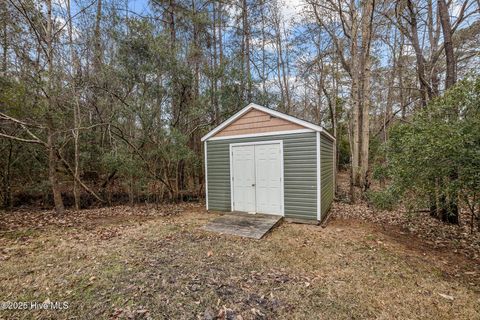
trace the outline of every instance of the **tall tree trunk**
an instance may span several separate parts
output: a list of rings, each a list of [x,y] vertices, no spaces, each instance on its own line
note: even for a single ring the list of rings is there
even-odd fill
[[[175,11],[176,5],[175,0],[169,0],[169,8],[168,6],[169,14],[169,21],[170,41],[170,46],[171,50],[175,50],[176,40],[176,36],[175,17]]]
[[[192,0],[192,5],[193,27],[193,54],[194,76],[194,85],[193,83],[194,89],[193,91],[194,95],[194,105],[195,105],[199,96],[200,65],[200,55],[199,50],[200,52],[199,39],[199,29],[197,19],[197,13],[195,5],[195,0]]]
[[[352,113],[351,121],[352,123],[352,132],[351,136],[352,140],[351,145],[352,143],[351,150],[352,154],[351,159],[352,176],[354,185],[359,185],[360,181],[360,146],[361,142],[360,131],[360,115],[361,111],[360,109],[361,105],[360,104],[359,71],[357,49],[357,44],[354,40],[351,47],[352,57],[351,70],[352,80],[351,87]]]
[[[102,62],[102,58],[101,37],[101,30],[102,8],[102,0],[97,0],[97,8],[95,20],[94,39],[94,71],[97,76],[100,70]]]
[[[285,88],[286,98],[287,108],[287,112],[291,112],[291,108],[292,104],[290,90],[289,86],[290,70],[290,55],[288,41],[288,37],[285,25],[283,25],[284,36],[285,46],[285,54],[283,58],[282,56],[282,67],[283,79]]]
[[[384,142],[387,142],[388,138],[388,127],[391,120],[393,111],[394,95],[395,90],[394,86],[396,77],[398,61],[398,57],[397,52],[398,48],[397,33],[396,31],[394,37],[394,42],[392,50],[392,65],[391,69],[388,73],[388,86],[387,93],[386,108],[384,116],[383,127],[383,134]]]
[[[288,112],[290,107],[289,102],[288,82],[284,57],[283,43],[282,36],[282,25],[280,9],[277,5],[273,9],[273,27],[275,35],[276,54],[277,70],[277,77],[281,95],[282,107],[282,112]]]
[[[280,56],[282,71],[282,77],[284,85],[285,95],[286,100],[285,103],[285,110],[288,114],[290,111],[291,105],[291,101],[289,89],[289,70],[288,63],[289,59],[288,54],[288,47],[285,48],[285,54],[284,54],[282,37],[280,37],[279,39],[280,45],[279,43],[280,53],[279,51]],[[284,34],[284,38],[286,42],[287,41],[286,34]],[[285,32],[285,28],[283,25],[283,29]],[[281,32],[281,29],[278,31]]]
[[[335,157],[334,168],[334,195],[336,195],[338,186],[337,179],[339,163],[339,151],[340,139],[337,138],[341,136],[338,131],[338,108],[339,84],[339,71],[338,60],[335,60],[333,73],[334,73],[334,85],[333,108],[333,119],[332,123],[333,129],[333,134],[336,139],[334,153]]]
[[[180,115],[180,111],[179,94],[181,94],[181,88],[179,88],[179,83],[178,76],[174,68],[171,75],[171,110],[173,117],[172,121],[174,128],[178,126]],[[172,59],[176,58],[176,23],[176,19],[175,15],[176,5],[175,0],[169,0],[168,13],[168,26],[170,34],[170,50],[172,55]]]
[[[456,82],[456,61],[454,53],[453,42],[452,37],[453,33],[450,21],[448,7],[445,0],[438,0],[438,8],[442,30],[443,31],[444,45],[446,61],[446,67],[445,90],[447,90],[453,86]],[[457,192],[450,192],[447,190],[447,196],[442,198],[443,211],[442,220],[450,223],[457,224],[459,223],[458,194]],[[458,170],[453,170],[448,178],[452,181],[458,180]]]
[[[440,83],[438,67],[436,62],[433,57],[438,50],[439,34],[439,29],[434,22],[433,0],[428,0],[427,7],[427,25],[428,35],[430,46],[430,53],[428,61],[428,67],[426,71],[427,74],[430,74],[430,78],[432,97],[435,97],[439,95],[439,83]],[[437,16],[437,23],[438,21],[438,14]]]
[[[370,50],[372,35],[372,24],[374,8],[374,0],[366,0],[362,9],[362,29],[361,68],[362,72],[361,79],[361,85],[362,125],[361,152],[360,175],[360,184],[365,191],[369,186],[368,176],[369,168],[369,128],[371,91],[370,93],[371,85],[371,71]]]
[[[317,66],[319,75],[319,79],[317,81],[317,100],[316,105],[314,109],[315,115],[315,123],[321,125],[323,119],[322,118],[321,110],[323,110],[322,92],[328,101],[329,113],[332,121],[333,109],[332,102],[325,86],[325,74],[323,65],[323,61],[320,57],[317,61]],[[304,107],[307,108],[307,106]]]
[[[404,80],[404,62],[405,60],[403,55],[404,49],[405,36],[402,32],[400,35],[400,43],[398,61],[398,65],[397,70],[398,68],[398,73],[399,91],[398,89],[399,94],[399,98],[401,106],[401,116],[402,120],[406,120],[406,102]]]
[[[223,68],[224,59],[223,52],[223,5],[222,7],[223,2],[221,1],[219,2],[218,15],[218,21],[219,19],[218,26],[218,36],[219,56],[219,63],[221,68]],[[222,72],[220,76],[220,82],[219,86],[221,93],[223,89],[224,77],[224,72]]]
[[[77,91],[77,78],[76,74],[78,73],[80,68],[78,59],[73,42],[73,28],[72,21],[70,0],[67,0],[68,33],[70,50],[70,56],[73,69],[71,79],[72,83],[73,107],[73,113],[74,127],[73,131],[74,145],[74,170],[73,189],[75,210],[80,210],[81,201],[80,194],[80,187],[78,182],[80,179],[79,140],[80,114],[80,106]]]
[[[360,177],[360,186],[366,191],[369,187],[368,175],[369,169],[369,139],[370,99],[371,99],[370,90],[371,85],[370,82],[370,77],[371,73],[370,68],[370,60],[368,57],[365,62],[362,81],[363,85],[362,94],[363,98],[362,105],[362,126],[361,148]]]
[[[428,82],[426,78],[425,69],[425,61],[420,44],[418,33],[418,28],[416,7],[412,0],[407,0],[407,5],[409,12],[409,16],[410,32],[409,36],[413,47],[415,52],[416,61],[417,67],[417,74],[420,85],[420,89],[421,99],[422,106],[426,106],[429,100],[432,96],[432,89]]]
[[[288,102],[288,98],[287,87],[285,86],[286,82],[285,70],[285,66],[283,58],[283,52],[282,45],[283,47],[282,41],[280,25],[278,25],[277,36],[277,62],[278,66],[277,70],[277,74],[280,88],[281,88],[281,95],[283,110],[281,111],[288,112],[289,107]]]
[[[349,17],[351,22],[349,30],[350,48],[350,61],[348,68],[351,78],[351,90],[350,97],[352,105],[352,113],[350,118],[351,124],[351,131],[349,137],[353,140],[349,142],[351,147],[351,172],[352,184],[356,186],[360,186],[360,161],[361,139],[361,101],[361,92],[360,73],[361,62],[358,45],[358,37],[359,25],[358,12],[354,9],[356,6],[354,0],[350,0],[350,15]],[[343,54],[342,51],[337,49],[340,58]],[[341,60],[344,61],[345,57]]]
[[[55,207],[55,211],[59,214],[64,213],[64,206],[59,185],[57,171],[57,160],[55,148],[55,133],[53,129],[53,121],[50,115],[48,120],[47,118],[47,138],[48,158],[48,162],[49,180],[51,185],[53,196],[54,203]]]
[[[447,4],[445,0],[438,0],[438,7],[443,34],[445,54],[446,58],[446,68],[445,89],[447,90],[455,84],[456,80],[456,64],[453,45],[452,35],[453,33],[450,21],[448,8]]]
[[[5,166],[3,174],[3,181],[2,185],[3,201],[2,205],[4,209],[8,209],[10,208],[12,204],[11,199],[12,201],[11,194],[11,167],[12,163],[13,145],[12,141],[8,141],[9,146],[8,149],[8,153],[6,166]]]
[[[218,73],[219,69],[218,64],[218,47],[217,42],[218,44],[217,35],[217,15],[216,4],[215,0],[212,4],[212,29],[213,33],[212,37],[213,47],[213,70],[214,70],[212,82],[212,103],[214,110],[214,123],[217,123],[219,116],[218,95],[217,90],[218,92]]]
[[[103,102],[103,93],[100,88],[104,85],[105,82],[102,75],[102,69],[103,57],[101,33],[102,11],[103,0],[97,0],[97,4],[95,16],[95,20],[93,36],[93,53],[92,74],[91,76],[94,87],[92,90],[91,104],[95,114],[98,119],[92,118],[93,121],[97,121],[103,122],[104,113],[105,109],[101,107],[99,102]],[[101,127],[97,128],[93,128],[93,132],[100,131],[100,135],[94,134],[98,137],[100,146],[103,147],[104,139],[104,128]]]
[[[3,50],[2,55],[2,66],[1,70],[3,76],[6,76],[8,65],[8,26],[9,14],[7,5],[7,1],[1,1],[0,8],[0,16],[2,20],[2,46]]]
[[[356,202],[355,188],[354,181],[355,183],[354,173],[354,169],[353,165],[351,165],[350,166],[350,171],[349,169],[350,176],[349,187],[350,203],[353,204]],[[350,154],[350,160],[351,164],[353,163],[353,158],[354,152],[353,148],[354,142],[353,133],[353,129],[352,127],[354,123],[354,121],[349,121],[348,125],[347,126],[349,140]],[[349,116],[351,117],[354,115],[352,114]]]
[[[280,95],[282,103],[282,111],[285,111],[285,95],[283,83],[281,77],[281,66],[280,55],[278,52],[278,40],[277,43],[277,56],[276,54],[277,60],[276,58],[277,66],[277,78],[280,90]]]
[[[48,160],[49,178],[52,190],[56,213],[64,213],[64,206],[58,181],[57,170],[57,159],[55,151],[55,147],[56,133],[54,129],[53,112],[56,106],[56,93],[54,87],[54,74],[53,61],[54,57],[53,38],[53,27],[52,4],[51,0],[46,0],[47,8],[47,24],[45,42],[46,40],[48,68],[48,95],[47,93],[48,104],[46,113],[47,135]]]
[[[250,31],[248,11],[248,7],[247,0],[243,0],[242,11],[243,30],[244,46],[244,54],[245,72],[244,76],[246,77],[247,87],[247,93],[246,98],[248,103],[250,103],[252,98],[252,82],[250,66]]]
[[[266,67],[267,62],[266,47],[266,23],[265,8],[265,4],[261,4],[261,35],[262,43],[261,47],[262,53],[261,73],[262,87],[262,93],[263,99],[262,103],[263,105],[267,105],[268,103],[266,83],[267,82]]]

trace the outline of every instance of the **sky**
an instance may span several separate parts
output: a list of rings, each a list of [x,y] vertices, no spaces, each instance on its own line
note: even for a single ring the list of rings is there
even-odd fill
[[[283,16],[288,20],[290,20],[297,15],[298,15],[304,2],[303,0],[283,0],[282,11]],[[134,12],[141,14],[149,11],[148,4],[149,0],[129,0],[129,9]]]

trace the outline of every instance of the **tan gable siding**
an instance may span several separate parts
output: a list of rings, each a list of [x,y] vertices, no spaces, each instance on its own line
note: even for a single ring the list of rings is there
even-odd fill
[[[254,109],[252,109],[219,132],[214,136],[216,137],[260,133],[304,129],[306,128],[302,126],[283,119],[273,117],[267,113]]]

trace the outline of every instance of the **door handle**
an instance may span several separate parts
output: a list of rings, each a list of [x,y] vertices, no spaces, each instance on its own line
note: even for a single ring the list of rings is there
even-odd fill
[[[253,187],[256,185],[254,184],[250,185]]]

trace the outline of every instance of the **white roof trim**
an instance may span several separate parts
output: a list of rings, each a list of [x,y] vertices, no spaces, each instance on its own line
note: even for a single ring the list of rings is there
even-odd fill
[[[324,134],[334,142],[336,141],[336,138],[323,128],[322,129],[320,132]]]
[[[316,131],[324,133],[332,139],[335,140],[335,138],[322,128],[322,127],[294,117],[259,105],[251,103],[239,111],[201,138],[201,142],[207,140],[223,129],[244,114],[252,109],[256,109],[274,116],[300,125],[306,128]]]

